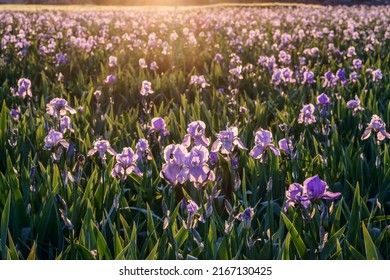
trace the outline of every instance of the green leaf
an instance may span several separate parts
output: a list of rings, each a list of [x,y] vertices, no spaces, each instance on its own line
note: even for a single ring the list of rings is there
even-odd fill
[[[215,253],[216,251],[215,246],[217,239],[217,232],[215,224],[213,219],[210,219],[210,223],[207,237],[206,242],[206,246],[207,251],[209,251],[211,256],[214,258],[215,258]],[[205,253],[208,254],[208,252]]]
[[[36,258],[36,242],[34,241],[33,245],[27,258],[27,260],[35,260]]]
[[[157,253],[159,242],[157,241],[155,245],[149,254],[146,258],[146,260],[153,260],[157,259],[158,254]]]
[[[335,212],[334,221],[331,230],[331,235],[333,235],[340,229],[341,219],[341,215],[343,202],[343,198],[341,198]]]
[[[114,255],[116,260],[116,256],[120,255],[119,254],[123,249],[122,245],[122,241],[119,235],[118,231],[115,231],[114,248]]]
[[[9,225],[10,213],[11,193],[10,191],[8,194],[8,197],[4,208],[2,213],[0,227],[1,230],[0,233],[1,240],[0,247],[2,255],[2,259],[5,259],[6,257],[6,246],[8,229]]]
[[[94,221],[90,221],[91,225],[92,229],[93,227],[94,234],[96,237],[97,248],[98,254],[100,260],[107,259],[111,260],[112,259],[111,254],[107,245],[106,241],[103,236],[99,230],[93,222]]]
[[[378,260],[379,258],[378,251],[367,229],[364,223],[365,222],[362,222],[362,226],[364,241],[365,250],[367,259],[370,260]]]
[[[18,252],[14,244],[12,237],[10,233],[10,231],[8,231],[8,236],[9,250],[7,250],[9,255],[7,255],[7,259],[17,260],[19,259]]]
[[[5,135],[7,127],[7,112],[6,101],[4,100],[2,104],[2,106],[0,116],[0,138]]]
[[[228,236],[224,236],[219,244],[218,249],[218,259],[225,260],[231,259],[229,258],[229,254],[228,237]]]
[[[188,237],[188,230],[186,228],[182,227],[180,229],[175,236],[175,239],[177,243],[177,248],[180,248],[184,243]]]
[[[147,205],[147,231],[148,237],[153,237],[155,240],[156,241],[158,240],[156,232],[156,228],[154,223],[153,218],[152,212],[148,204]]]
[[[281,214],[281,215],[288,231],[291,235],[291,238],[298,252],[300,259],[307,258],[307,252],[306,247],[303,240],[299,234],[297,230],[288,218],[282,211]]]
[[[332,260],[343,260],[343,253],[340,243],[338,239],[336,239],[336,251],[332,256],[331,255],[329,259]]]
[[[361,203],[360,190],[359,184],[357,183],[354,194],[350,216],[348,220],[349,220],[347,235],[347,238],[351,245],[355,247],[357,246],[359,238],[360,224],[361,217],[360,214],[360,208]]]
[[[91,252],[90,250],[89,250],[84,246],[78,243],[74,243],[76,249],[80,256],[81,256],[82,260],[95,260],[95,258]]]
[[[345,240],[345,245],[346,243],[347,248],[351,254],[353,258],[353,259],[360,260],[366,260],[366,258],[357,250],[356,249],[356,248],[349,243],[348,240]]]
[[[289,260],[290,258],[290,250],[291,234],[289,233],[287,233],[286,237],[282,245],[282,247],[279,257],[278,255],[278,259],[285,260]]]
[[[338,240],[340,239],[344,232],[346,228],[346,225],[343,226],[343,227],[330,237],[331,238],[327,241],[321,254],[321,258],[324,259],[328,259],[329,257],[332,253],[337,244]]]

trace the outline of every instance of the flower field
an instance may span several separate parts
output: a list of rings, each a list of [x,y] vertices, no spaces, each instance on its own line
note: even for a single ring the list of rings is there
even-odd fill
[[[383,6],[317,7],[302,6],[256,7],[218,6],[214,7],[106,9],[86,10],[47,9],[0,11],[0,255],[2,259],[319,259],[390,259],[390,158],[389,154],[390,94],[390,10]]]

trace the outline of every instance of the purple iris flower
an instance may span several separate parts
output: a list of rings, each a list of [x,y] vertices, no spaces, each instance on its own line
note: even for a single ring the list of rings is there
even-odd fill
[[[148,67],[144,58],[140,58],[139,60],[139,64],[140,68],[144,69],[148,68]]]
[[[202,121],[193,121],[195,122],[191,122],[188,126],[187,131],[188,134],[185,135],[183,140],[182,145],[186,147],[186,148],[190,146],[192,140],[194,141],[194,145],[202,145],[206,147],[210,145],[210,140],[204,136],[206,126],[204,122]]]
[[[210,86],[211,85],[207,83],[203,75],[197,76],[198,75],[193,75],[192,77],[191,75],[190,85],[193,84],[195,84],[199,86],[203,89],[207,87],[208,86]]]
[[[308,83],[306,84],[312,84],[316,82],[314,78],[315,77],[313,72],[309,71],[305,71],[303,74],[303,77],[302,84]]]
[[[349,109],[353,109],[353,114],[355,114],[359,111],[363,111],[364,109],[364,108],[360,106],[361,101],[360,100],[358,96],[356,95],[355,94],[355,99],[349,100],[347,103],[348,110]]]
[[[63,116],[62,118],[61,116],[60,123],[60,129],[61,133],[66,133],[67,130],[71,131],[73,134],[74,130],[72,127],[70,119],[68,116]]]
[[[138,157],[138,155],[134,153],[132,149],[125,147],[127,148],[123,148],[122,153],[118,154],[116,154],[116,164],[112,170],[111,172],[111,176],[120,178],[121,180],[125,179],[127,175],[129,175],[133,172],[139,176],[143,175],[141,171],[139,169],[136,164]]]
[[[303,186],[302,195],[297,195],[297,198],[301,201],[305,201],[310,200],[312,203],[321,199],[329,200],[333,200],[337,199],[341,196],[340,192],[335,193],[328,191],[328,186],[326,182],[320,179],[318,175],[315,175],[315,176],[308,178],[303,182]]]
[[[257,64],[262,66],[265,67],[267,66],[268,61],[268,57],[264,56],[260,56],[257,62]]]
[[[295,83],[296,81],[293,76],[293,71],[291,69],[287,68],[283,68],[279,71],[281,71],[281,78],[284,83]]]
[[[278,55],[279,62],[282,64],[283,64],[287,65],[291,63],[291,55],[288,54],[284,51],[280,51]]]
[[[111,149],[110,143],[106,140],[98,140],[93,143],[94,146],[95,147],[88,151],[87,155],[88,157],[91,156],[97,152],[99,152],[99,154],[102,160],[104,160],[106,159],[106,155],[105,155],[107,152],[111,154],[112,155],[116,156],[117,153],[116,152],[112,147]]]
[[[243,212],[239,213],[236,217],[236,219],[242,221],[245,229],[250,229],[251,225],[251,222],[253,218],[254,214],[254,209],[251,207],[247,207]]]
[[[218,53],[217,53],[214,58],[214,61],[218,63],[221,63],[223,60],[224,59],[222,55]]]
[[[114,84],[116,81],[116,76],[111,74],[109,75],[105,78],[104,83],[110,85]]]
[[[370,136],[372,132],[376,133],[376,138],[378,141],[382,141],[386,138],[390,138],[390,134],[386,131],[386,125],[385,123],[378,115],[374,114],[371,118],[371,120],[363,134],[361,138],[361,140],[365,140],[366,139]]]
[[[356,54],[355,47],[351,46],[350,46],[347,51],[347,57],[351,57],[356,56]]]
[[[286,198],[286,202],[285,205],[284,210],[286,213],[291,206],[294,207],[298,204],[299,205],[300,203],[303,207],[307,208],[311,203],[310,200],[301,201],[297,198],[302,195],[303,187],[302,185],[297,183],[292,183],[294,184],[290,184],[289,188],[286,192],[285,194]]]
[[[339,69],[336,73],[337,78],[341,83],[344,86],[347,82],[347,80],[345,74],[345,70],[343,69]]]
[[[287,155],[291,155],[291,154],[293,150],[293,145],[291,140],[289,139],[284,138],[278,141],[279,150],[280,150],[284,151]]]
[[[315,119],[314,112],[315,108],[313,104],[305,104],[307,105],[303,105],[303,107],[300,112],[298,119],[298,123],[304,123],[306,127],[308,125],[316,122],[316,117]]]
[[[209,167],[207,163],[209,159],[209,152],[206,147],[202,146],[203,145],[199,145],[192,148],[190,152],[186,156],[183,168],[178,176],[183,180],[188,180],[194,183],[196,187],[201,186],[208,181],[215,181],[215,175],[213,171]]]
[[[16,95],[22,98],[24,98],[27,96],[32,97],[31,86],[31,82],[30,80],[25,78],[22,78],[18,80],[18,89],[16,93],[13,95]]]
[[[156,132],[162,134],[160,135],[165,136],[169,135],[169,131],[166,128],[166,124],[163,118],[159,117],[156,117],[151,120],[151,133],[152,133]]]
[[[351,82],[355,83],[357,82],[359,77],[358,73],[354,71],[355,72],[351,72],[349,77]]]
[[[11,115],[14,121],[19,122],[20,118],[20,111],[19,107],[16,107],[16,109],[12,109],[11,111]]]
[[[246,150],[243,143],[242,142],[239,138],[238,135],[238,131],[237,127],[233,126],[228,128],[224,131],[220,131],[217,135],[218,139],[213,143],[211,150],[212,154],[214,152],[218,152],[220,149],[222,154],[230,154],[233,150],[236,145],[238,148]]]
[[[50,130],[48,134],[45,138],[45,144],[43,148],[43,149],[48,150],[50,150],[59,146],[60,145],[66,148],[70,147],[69,146],[69,143],[63,139],[63,134],[60,132],[54,130]]]
[[[235,68],[230,69],[229,72],[232,76],[240,80],[244,79],[243,78],[242,73],[241,75],[242,70],[242,66],[240,66],[242,65],[238,66]]]
[[[117,57],[113,56],[109,56],[109,67],[112,68],[117,66]]]
[[[352,63],[353,64],[353,68],[358,70],[362,69],[363,65],[362,61],[359,59],[354,59]]]
[[[66,114],[67,111],[72,114],[75,114],[76,112],[73,108],[69,106],[66,100],[61,98],[53,98],[46,106],[46,113],[51,116],[56,117],[67,115]]]
[[[250,151],[249,155],[253,158],[256,159],[260,159],[261,163],[265,160],[267,147],[268,148],[277,156],[280,156],[280,151],[272,144],[273,138],[272,133],[267,130],[261,129],[256,132],[255,139],[255,144],[254,148]]]
[[[141,91],[140,89],[140,94],[143,96],[147,96],[155,92],[152,90],[152,86],[151,82],[145,80],[142,82]]]
[[[336,85],[337,84],[337,80],[336,76],[331,72],[330,71],[326,72],[323,78],[324,79],[323,86],[324,87],[332,87]]]
[[[148,140],[142,138],[140,139],[139,139],[136,145],[136,152],[137,154],[139,159],[146,158],[147,160],[151,160],[152,159],[152,155],[150,150]]]
[[[272,77],[271,78],[271,82],[276,85],[279,85],[282,79],[282,74],[280,69],[279,68],[275,68],[273,71]]]
[[[159,69],[159,68],[156,61],[152,61],[150,65],[150,70],[154,71],[158,69]]]
[[[372,73],[373,81],[375,82],[381,80],[383,77],[383,75],[380,69],[376,69],[378,70],[373,70]]]
[[[199,209],[199,207],[193,200],[189,200],[187,203],[187,207],[186,205],[187,211],[189,216],[193,216]]]
[[[177,185],[179,183],[184,183],[185,179],[179,176],[182,170],[185,160],[186,156],[188,153],[187,149],[183,145],[177,144],[172,144],[167,146],[164,150],[164,159],[166,163],[162,167],[160,173],[160,177],[165,179],[167,182],[173,186]]]
[[[323,93],[317,97],[317,105],[322,106],[329,106],[333,104],[329,101],[329,97],[324,93]]]
[[[56,58],[55,60],[56,64],[61,65],[67,64],[66,63],[70,60],[62,53],[58,53],[56,54]]]

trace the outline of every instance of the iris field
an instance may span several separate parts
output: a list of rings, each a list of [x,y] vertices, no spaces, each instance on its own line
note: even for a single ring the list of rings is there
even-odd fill
[[[2,259],[390,259],[390,180],[389,133],[386,124],[390,124],[390,10],[386,6],[314,7],[307,6],[251,7],[216,6],[212,7],[95,9],[4,9],[0,11],[0,255]]]

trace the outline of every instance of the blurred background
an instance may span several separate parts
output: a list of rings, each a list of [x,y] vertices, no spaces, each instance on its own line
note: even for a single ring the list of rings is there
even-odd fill
[[[79,4],[112,5],[201,5],[221,3],[270,3],[274,2],[285,3],[293,3],[316,4],[332,5],[337,4],[344,4],[348,5],[359,4],[390,4],[390,0],[229,0],[160,0],[0,0],[0,4],[52,4],[56,5]]]

